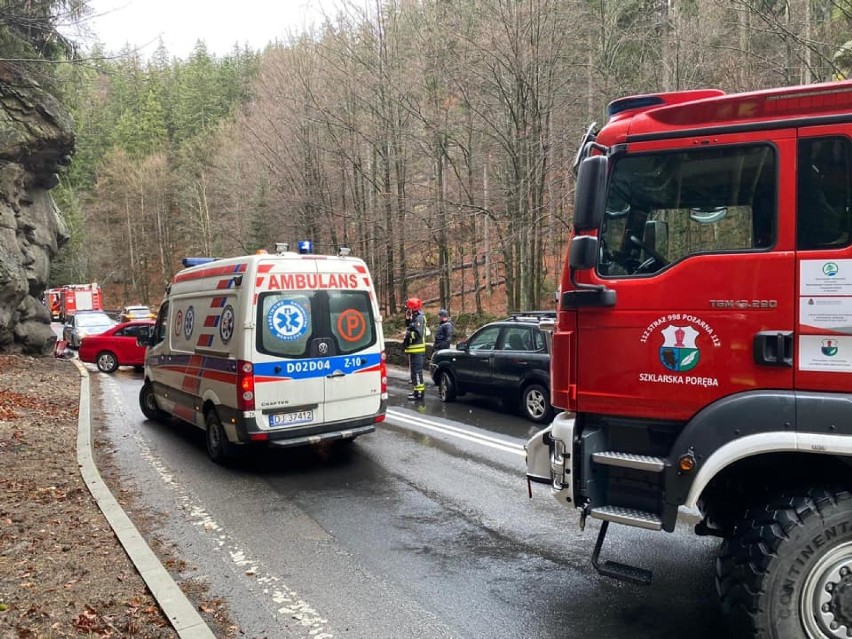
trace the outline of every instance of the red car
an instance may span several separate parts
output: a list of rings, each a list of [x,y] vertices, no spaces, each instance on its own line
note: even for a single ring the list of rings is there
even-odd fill
[[[140,367],[144,366],[145,347],[137,345],[137,338],[141,332],[154,324],[154,320],[136,320],[118,324],[108,329],[102,333],[85,337],[81,341],[78,354],[81,361],[95,364],[100,371],[107,373],[112,373],[120,366],[129,366]]]

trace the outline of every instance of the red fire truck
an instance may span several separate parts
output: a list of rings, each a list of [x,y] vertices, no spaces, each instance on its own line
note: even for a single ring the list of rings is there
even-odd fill
[[[102,291],[97,283],[84,284],[67,285],[59,289],[59,320],[64,322],[67,317],[78,311],[85,310],[103,310],[103,296]],[[52,316],[54,312],[51,298],[49,297],[51,301],[51,310]],[[57,290],[52,288],[48,293]]]
[[[604,127],[590,127],[578,153],[574,224],[561,281],[559,308],[552,330],[552,402],[567,411],[527,443],[528,480],[549,484],[559,504],[579,511],[581,526],[589,518],[602,521],[591,561],[601,574],[646,584],[652,577],[647,569],[599,559],[610,523],[673,532],[680,507],[696,508],[702,517],[694,532],[722,537],[717,567],[717,591],[735,629],[775,639],[852,637],[852,81],[730,95],[708,90],[634,96],[611,102]]]

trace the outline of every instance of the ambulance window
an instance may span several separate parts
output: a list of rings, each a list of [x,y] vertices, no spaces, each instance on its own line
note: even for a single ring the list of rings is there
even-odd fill
[[[159,312],[154,332],[154,342],[157,343],[163,341],[168,333],[169,302],[165,301],[161,306]]]
[[[597,271],[602,275],[611,277],[646,276],[659,272],[671,264],[695,254],[767,249],[774,243],[777,215],[777,165],[775,148],[767,144],[672,151],[623,156],[615,161],[610,180],[606,212],[601,235],[601,253]]]
[[[349,354],[362,350],[376,342],[375,327],[372,314],[372,308],[368,294],[363,291],[329,291],[328,295],[330,319],[330,330],[336,342],[338,354]]]
[[[850,244],[850,231],[852,219],[852,187],[852,151],[849,139],[842,137],[808,138],[800,140],[798,149],[797,212],[797,245],[800,250],[812,250],[841,248]]]
[[[259,318],[258,322],[259,350],[265,353],[288,357],[300,357],[305,355],[314,332],[313,319],[313,299],[317,293],[280,292],[262,295],[259,301]]]

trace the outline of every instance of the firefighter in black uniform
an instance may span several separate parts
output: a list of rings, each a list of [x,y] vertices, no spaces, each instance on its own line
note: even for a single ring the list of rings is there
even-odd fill
[[[408,395],[408,400],[423,400],[425,393],[425,387],[423,373],[426,349],[426,326],[425,317],[422,311],[422,301],[415,297],[406,300],[406,333],[403,343],[405,352],[409,357],[410,376],[413,389],[412,393]]]

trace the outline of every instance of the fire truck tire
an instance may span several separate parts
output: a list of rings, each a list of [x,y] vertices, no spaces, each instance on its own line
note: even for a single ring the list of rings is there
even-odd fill
[[[451,375],[447,372],[443,372],[438,381],[438,392],[440,400],[445,403],[452,402],[456,399],[456,389],[454,381]]]
[[[751,509],[746,515],[738,534],[722,543],[716,565],[716,584],[723,609],[736,631],[745,635],[773,639],[803,638],[822,639],[846,636],[846,630],[852,627],[852,495],[848,490],[816,487],[806,491],[779,495],[762,507]]]
[[[101,372],[108,373],[112,373],[119,368],[119,364],[116,355],[109,351],[101,351],[96,358],[96,366]]]
[[[527,385],[523,390],[520,403],[523,415],[528,419],[539,424],[551,422],[553,412],[549,399],[550,395],[548,389],[537,383]]]
[[[228,440],[227,436],[215,409],[210,409],[205,416],[206,432],[206,442],[208,455],[212,461],[218,464],[225,464],[233,455],[233,447]]]
[[[147,419],[154,421],[164,421],[169,416],[166,412],[159,409],[150,383],[145,382],[140,390],[139,401],[140,407],[142,412]]]

